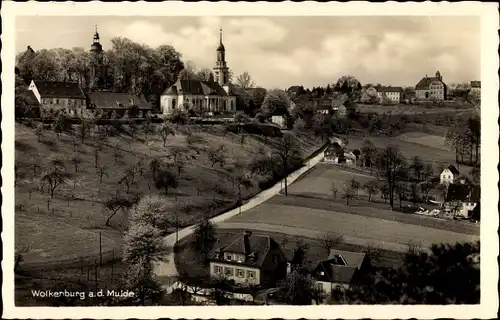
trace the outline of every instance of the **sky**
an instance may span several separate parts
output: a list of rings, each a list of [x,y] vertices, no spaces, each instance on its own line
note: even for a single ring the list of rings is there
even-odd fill
[[[29,44],[35,50],[61,47],[65,48],[82,47],[90,49],[95,24],[97,25],[104,50],[110,49],[112,37],[123,37],[154,47],[165,44],[171,45],[182,54],[183,62],[191,61],[198,69],[214,67],[216,57],[215,50],[219,41],[219,29],[223,27],[223,38],[228,66],[237,75],[247,71],[258,85],[267,88],[286,88],[292,85],[311,87],[335,83],[338,78],[344,75],[354,75],[362,84],[379,83],[384,85],[413,86],[425,75],[433,75],[439,69],[445,83],[461,83],[480,79],[480,18],[471,16],[341,16],[287,17],[257,16],[227,17],[172,17],[130,16],[126,17],[108,16],[79,16],[63,17],[34,16],[16,18],[16,53],[24,51]]]

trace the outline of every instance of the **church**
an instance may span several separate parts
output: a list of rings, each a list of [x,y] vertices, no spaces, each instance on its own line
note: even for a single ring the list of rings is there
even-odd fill
[[[215,81],[187,80],[179,80],[164,91],[160,98],[160,103],[161,113],[165,115],[170,115],[176,110],[186,111],[187,106],[200,111],[205,114],[215,114],[236,112],[236,97],[231,90],[231,86],[229,80],[229,71],[225,57],[225,49],[222,39],[222,28],[220,31],[220,42],[216,52],[217,56],[216,63],[214,70]]]

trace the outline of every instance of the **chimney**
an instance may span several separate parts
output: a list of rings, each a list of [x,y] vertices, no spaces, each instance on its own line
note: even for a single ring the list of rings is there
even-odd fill
[[[245,255],[249,255],[250,253],[250,243],[249,239],[252,233],[250,232],[252,231],[244,231],[243,233],[244,249]]]

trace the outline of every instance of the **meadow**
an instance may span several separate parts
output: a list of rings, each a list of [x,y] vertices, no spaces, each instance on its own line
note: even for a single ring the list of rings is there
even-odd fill
[[[16,122],[15,149],[16,172],[15,203],[16,249],[24,256],[21,265],[27,268],[45,267],[52,265],[63,267],[65,261],[71,265],[83,259],[93,262],[99,255],[99,233],[101,237],[102,253],[108,258],[114,253],[116,259],[121,255],[122,235],[128,224],[128,210],[118,210],[106,227],[106,221],[112,212],[105,208],[106,201],[115,196],[131,198],[155,194],[164,197],[171,226],[164,232],[174,232],[176,223],[180,228],[195,223],[203,216],[213,216],[235,205],[238,198],[236,188],[232,182],[232,170],[237,162],[245,166],[260,153],[270,153],[275,143],[275,138],[264,139],[259,136],[226,132],[221,126],[173,126],[176,135],[169,135],[165,144],[159,135],[147,135],[139,130],[124,127],[122,131],[110,136],[104,136],[94,130],[82,143],[81,138],[70,133],[57,134],[48,129],[37,135],[36,129]],[[180,151],[185,158],[178,178],[179,184],[177,188],[170,188],[167,195],[164,189],[155,188],[150,165],[152,159],[171,161],[174,150]],[[64,167],[65,179],[55,190],[53,199],[41,180],[42,172],[51,169],[55,163]],[[322,145],[321,141],[303,134],[298,136],[305,156],[315,151]],[[213,164],[208,157],[209,150],[225,146],[225,165]],[[246,198],[258,192],[260,188],[256,184],[248,189],[242,188],[242,199]],[[134,173],[132,181],[124,179],[132,169]]]

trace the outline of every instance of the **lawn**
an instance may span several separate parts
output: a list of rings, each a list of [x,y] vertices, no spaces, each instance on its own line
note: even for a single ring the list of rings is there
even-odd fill
[[[334,182],[339,190],[339,196],[344,183],[353,179],[359,182],[362,187],[365,182],[376,180],[376,178],[367,174],[354,172],[343,170],[343,168],[338,165],[330,164],[322,164],[320,163],[310,170],[307,175],[305,175],[288,187],[289,194],[293,195],[314,194],[330,196],[332,195],[332,185]],[[361,195],[365,193],[361,188],[358,193]]]
[[[280,232],[280,228],[292,227],[341,234],[345,237],[352,239],[352,243],[371,243],[376,247],[391,250],[405,246],[410,242],[418,243],[424,247],[428,247],[435,243],[454,243],[458,241],[473,241],[479,239],[479,229],[476,235],[470,235],[434,228],[427,227],[357,214],[346,213],[339,211],[334,211],[327,208],[319,209],[304,206],[277,204],[271,201],[258,206],[226,221],[231,222],[248,223],[250,229],[252,223],[260,223],[276,227],[276,232]]]
[[[428,134],[417,132],[409,132],[396,137],[398,139],[412,143],[414,143],[430,147],[432,148],[444,150],[450,152],[450,148],[445,144],[445,140],[444,135],[441,136]]]
[[[159,135],[146,137],[140,130],[132,134],[127,126],[118,135],[103,137],[94,132],[82,142],[77,137],[64,133],[57,137],[53,131],[46,129],[38,142],[34,128],[16,122],[15,144],[17,173],[15,192],[16,210],[16,248],[23,251],[24,259],[22,265],[27,266],[55,262],[60,263],[62,259],[72,260],[99,253],[95,240],[101,231],[103,236],[103,251],[113,250],[120,255],[122,233],[127,226],[128,215],[127,211],[119,211],[110,221],[109,228],[105,223],[111,212],[103,206],[106,201],[117,194],[131,199],[134,195],[160,195],[165,199],[168,209],[190,206],[191,210],[177,214],[180,227],[196,223],[204,215],[213,216],[233,206],[237,200],[237,188],[233,187],[231,170],[236,162],[246,165],[259,153],[269,153],[276,142],[271,138],[265,140],[258,136],[246,135],[243,142],[240,135],[225,132],[222,126],[190,126],[192,139],[188,139],[187,126],[174,126],[175,135],[167,138],[166,147]],[[179,186],[165,194],[164,189],[155,189],[149,164],[152,159],[168,160],[174,147],[181,149],[186,157],[183,169],[179,176]],[[65,181],[55,191],[53,199],[48,192],[47,187],[40,184],[41,172],[51,168],[55,160],[62,161],[66,175]],[[303,134],[299,136],[304,157],[313,152],[323,145],[321,141]],[[218,164],[212,165],[207,155],[208,148],[216,148],[225,145],[226,164],[222,167]],[[133,181],[127,193],[127,186],[118,183],[133,166],[135,172]],[[242,190],[244,199],[260,191],[256,184],[250,188]],[[105,167],[101,182],[96,165],[95,151],[99,147],[97,167]],[[72,160],[76,156],[81,162],[76,168]],[[37,245],[31,245],[35,233]],[[168,233],[175,229],[169,228]],[[172,213],[171,220],[175,219]]]
[[[433,136],[427,137],[428,135],[421,134],[415,142],[416,134],[410,134],[408,139],[403,136],[393,137],[374,136],[370,137],[358,136],[350,136],[347,147],[350,149],[359,149],[362,147],[364,139],[370,139],[378,148],[383,148],[389,145],[397,146],[406,158],[410,159],[416,156],[420,157],[425,162],[432,163],[437,170],[440,167],[455,163],[455,153],[443,147],[441,141]]]
[[[443,106],[435,106],[422,104],[408,105],[403,104],[398,106],[394,105],[390,105],[386,106],[382,105],[378,105],[358,104],[357,111],[361,113],[374,113],[381,114],[404,115],[402,114],[409,115],[427,113],[427,114],[436,113],[455,113],[458,111],[463,112],[475,110],[473,106],[466,104],[461,105],[455,104],[451,104]]]

